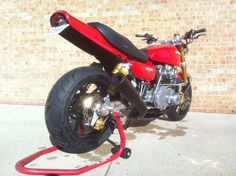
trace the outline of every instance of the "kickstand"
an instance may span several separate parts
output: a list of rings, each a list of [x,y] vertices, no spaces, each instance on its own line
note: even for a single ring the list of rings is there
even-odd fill
[[[120,118],[120,113],[118,112],[113,112],[112,114],[116,121],[117,126],[120,138],[120,145],[118,145],[114,142],[109,139],[107,141],[115,147],[111,150],[112,154],[112,155],[107,157],[107,158],[87,165],[77,169],[60,169],[40,168],[32,168],[26,167],[26,165],[43,155],[56,151],[58,148],[57,146],[53,146],[40,151],[29,156],[17,162],[15,166],[16,170],[21,173],[31,175],[45,175],[49,176],[66,175],[74,175],[81,174],[96,168],[112,161],[118,158],[119,157],[121,157],[125,159],[129,158],[131,154],[131,150],[129,148],[125,148],[126,142],[126,140],[123,127]]]

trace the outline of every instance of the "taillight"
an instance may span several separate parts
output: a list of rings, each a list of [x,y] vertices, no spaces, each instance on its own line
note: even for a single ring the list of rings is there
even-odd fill
[[[51,26],[54,27],[60,26],[66,24],[67,24],[67,22],[65,16],[63,14],[59,13],[57,13],[57,12],[53,14],[50,19]]]

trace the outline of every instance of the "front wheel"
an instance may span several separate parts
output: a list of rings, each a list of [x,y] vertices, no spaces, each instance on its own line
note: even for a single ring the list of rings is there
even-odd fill
[[[108,139],[112,133],[115,127],[114,121],[108,113],[105,119],[100,119],[99,126],[95,128],[96,120],[99,120],[96,109],[99,106],[103,104],[104,99],[107,95],[108,86],[111,84],[110,76],[101,69],[92,67],[81,67],[70,71],[61,77],[54,85],[50,92],[46,103],[45,114],[46,125],[50,134],[50,139],[52,144],[59,147],[60,150],[71,153],[84,153],[95,149]]]
[[[181,97],[181,104],[176,106],[172,106],[170,107],[166,110],[166,114],[168,118],[168,120],[173,121],[179,121],[183,119],[184,119],[188,112],[191,105],[192,95],[192,91],[191,84],[190,84],[185,88],[184,88],[180,97]]]

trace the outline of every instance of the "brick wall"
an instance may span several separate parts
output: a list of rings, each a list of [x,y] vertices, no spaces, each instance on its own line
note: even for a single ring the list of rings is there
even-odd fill
[[[1,40],[0,47],[1,52],[0,67],[1,72],[0,77],[0,90],[1,94],[0,99],[0,103],[25,104],[44,104],[48,93],[53,84],[62,74],[71,69],[83,65],[88,65],[94,59],[59,36],[48,36],[49,24],[50,15],[55,11],[61,9],[65,9],[76,17],[85,22],[98,21],[105,23],[129,38],[134,43],[139,47],[144,47],[145,43],[134,37],[134,34],[147,32],[155,34],[160,38],[171,38],[174,33],[178,33],[182,34],[189,29],[207,27],[207,36],[200,39],[193,43],[190,47],[190,52],[188,56],[189,70],[193,78],[193,98],[192,111],[236,113],[236,0],[230,0],[157,0],[153,1],[147,0],[121,0],[117,1],[103,0],[44,0],[12,1],[2,0],[0,3],[0,10],[1,14],[0,19],[0,36]]]

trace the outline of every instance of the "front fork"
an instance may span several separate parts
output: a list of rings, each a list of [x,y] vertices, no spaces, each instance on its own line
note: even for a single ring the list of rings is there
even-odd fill
[[[184,80],[188,85],[188,86],[183,92],[182,87],[181,87],[179,91],[180,95],[180,108],[182,108],[182,106],[185,106],[185,92],[189,89],[190,85],[191,79],[188,75],[187,70],[187,65],[185,57],[185,52],[186,52],[183,46],[179,46],[178,48],[180,52],[181,56],[181,66],[180,64],[182,71],[182,76]]]
[[[187,65],[185,57],[185,51],[183,46],[180,46],[179,48],[181,56],[181,63],[182,75],[185,82],[188,83],[189,82],[188,78],[187,69]]]

